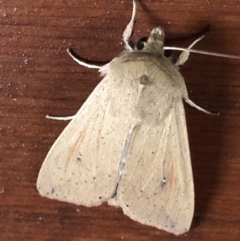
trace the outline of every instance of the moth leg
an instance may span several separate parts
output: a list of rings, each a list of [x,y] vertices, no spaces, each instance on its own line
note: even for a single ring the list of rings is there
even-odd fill
[[[181,53],[175,64],[175,66],[183,65],[188,59],[189,57],[190,52],[189,51],[185,51]],[[191,49],[194,45],[202,39],[204,39],[202,38],[206,35],[204,35],[198,38],[190,45],[189,46],[187,49]]]
[[[72,57],[72,59],[78,63],[80,65],[84,66],[88,68],[92,68],[101,69],[102,66],[95,65],[91,64],[89,64],[78,59],[71,53],[70,49],[67,49],[68,54]]]
[[[78,59],[71,53],[70,49],[67,49],[68,54],[72,57],[72,59],[76,61],[79,64],[88,68],[94,68],[101,69],[102,66],[95,65],[89,64],[86,63]],[[48,119],[59,120],[66,121],[74,119],[74,118],[76,115],[71,116],[59,117],[47,115],[46,118]]]
[[[47,119],[60,120],[66,121],[74,119],[74,118],[76,115],[71,116],[59,117],[47,115],[46,117]]]
[[[185,51],[181,53],[175,64],[175,66],[183,65],[188,59],[190,53],[189,51]],[[201,36],[191,43],[187,49],[191,49],[195,44],[204,38],[207,32],[205,33]]]
[[[191,106],[197,109],[198,110],[203,112],[207,114],[214,115],[219,115],[219,112],[212,112],[205,109],[197,105],[187,97],[188,98],[185,97],[184,99],[186,103],[187,103]]]
[[[125,44],[126,49],[132,50],[133,49],[131,45],[129,40],[132,34],[134,23],[135,18],[136,14],[136,2],[137,1],[133,0],[133,7],[132,16],[130,21],[125,29],[123,33],[123,40]]]
[[[215,112],[217,111],[213,112],[209,111],[197,105],[192,101],[189,99],[186,87],[185,85],[183,95],[183,99],[184,99],[186,103],[200,111],[204,112],[204,113],[212,115],[219,115],[219,112]]]

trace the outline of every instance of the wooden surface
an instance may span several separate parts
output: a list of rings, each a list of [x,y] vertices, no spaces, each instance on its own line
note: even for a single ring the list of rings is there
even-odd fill
[[[53,1],[44,0],[36,1],[25,0],[19,1],[0,1],[0,33],[1,37],[0,58],[0,154],[0,241],[36,240],[59,241],[148,240],[152,241],[167,240],[240,240],[240,66],[240,60],[226,59],[192,54],[186,64],[181,68],[191,99],[204,108],[220,111],[220,116],[209,116],[186,105],[186,112],[194,177],[196,206],[193,223],[190,231],[179,237],[151,227],[145,226],[131,220],[118,209],[104,205],[93,208],[77,206],[40,197],[35,187],[38,172],[47,152],[67,123],[45,119],[46,114],[61,116],[72,115],[78,110],[96,85],[101,79],[97,71],[88,69],[78,65],[67,55],[66,48],[71,47],[83,58],[98,62],[111,60],[123,50],[122,33],[131,16],[132,2],[128,0],[111,1],[75,0],[63,1],[59,0]],[[138,7],[135,29],[132,39],[136,40],[147,35],[153,27],[162,26],[171,43],[180,46],[187,46],[193,39],[185,38],[199,32],[208,24],[212,24],[214,29],[195,47],[199,49],[240,55],[240,2],[236,0],[176,0],[156,1],[142,0]]]

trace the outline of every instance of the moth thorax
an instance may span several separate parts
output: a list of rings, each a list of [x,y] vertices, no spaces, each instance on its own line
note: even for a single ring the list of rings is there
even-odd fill
[[[147,43],[144,49],[144,51],[155,55],[164,55],[164,51],[163,47],[164,47],[162,42],[151,42]]]

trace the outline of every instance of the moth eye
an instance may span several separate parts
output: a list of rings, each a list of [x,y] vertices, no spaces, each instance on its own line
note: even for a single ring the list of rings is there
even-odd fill
[[[139,43],[138,41],[136,46],[138,50],[142,50],[144,47],[144,43],[139,41]]]
[[[167,58],[171,57],[172,53],[172,50],[164,50],[164,56]]]
[[[172,50],[164,50],[164,55],[167,59],[168,58],[172,56]],[[170,46],[170,44],[166,42],[165,41],[164,46]]]
[[[136,46],[138,50],[142,50],[144,47],[144,43],[147,42],[148,38],[149,37],[144,37],[142,38],[138,41]]]

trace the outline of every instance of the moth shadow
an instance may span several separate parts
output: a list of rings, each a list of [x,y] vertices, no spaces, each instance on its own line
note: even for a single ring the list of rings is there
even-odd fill
[[[230,66],[229,59],[195,55],[191,59],[190,63],[186,63],[186,67],[181,72],[185,79],[190,98],[197,104],[211,111],[219,111],[221,115],[215,116],[207,115],[192,108],[186,105],[185,105],[189,138],[195,190],[195,209],[192,227],[194,229],[206,221],[211,214],[211,200],[215,198],[218,191],[218,184],[221,179],[221,173],[225,166],[221,162],[222,151],[225,141],[224,132],[227,128],[228,124],[224,117],[227,113],[224,110],[224,106],[226,102],[228,94],[227,92],[229,83],[228,80],[231,74],[227,69],[231,69],[232,72],[236,71]],[[199,49],[209,49],[209,46],[225,46],[224,43],[217,43],[214,39],[210,38]],[[226,86],[226,88],[219,88],[218,83],[222,86]],[[221,71],[219,71],[219,66],[221,66]],[[220,51],[227,52],[223,50]]]
[[[173,40],[176,44],[178,41],[187,40],[194,40],[198,38],[203,35],[207,34],[213,27],[213,25],[206,23],[204,27],[199,31],[195,33],[171,33],[172,36],[165,36],[167,41],[171,41]],[[148,9],[147,5],[140,0],[138,0],[139,6],[140,4],[140,8],[145,14],[146,12],[147,19],[150,19],[150,21],[155,27],[158,22],[157,26],[158,25],[162,27],[164,28],[162,29],[168,28],[169,23],[163,20],[164,19],[159,18],[159,14],[154,14],[154,12],[152,10]]]

